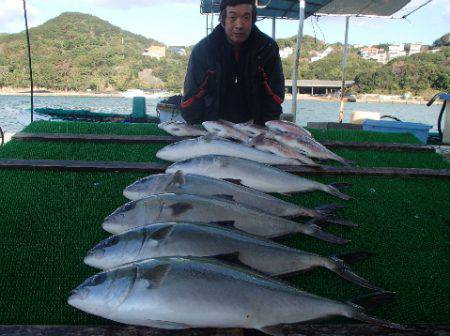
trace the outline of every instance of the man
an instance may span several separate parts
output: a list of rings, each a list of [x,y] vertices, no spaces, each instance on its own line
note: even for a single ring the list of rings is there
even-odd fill
[[[199,123],[203,121],[222,119],[237,123],[253,120],[257,124],[263,125],[266,121],[278,119],[282,111],[281,104],[284,98],[284,80],[278,46],[275,41],[263,33],[255,26],[256,16],[256,6],[254,0],[222,0],[221,4],[220,23],[209,36],[200,41],[193,49],[190,59],[184,85],[184,94],[181,106],[183,118],[189,123]]]

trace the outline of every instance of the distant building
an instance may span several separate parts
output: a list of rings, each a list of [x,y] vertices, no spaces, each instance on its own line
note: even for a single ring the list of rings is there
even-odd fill
[[[387,53],[384,49],[380,48],[372,47],[366,47],[360,49],[361,58],[370,60],[369,59],[377,61],[377,62],[385,64],[387,61]]]
[[[181,56],[185,56],[187,55],[185,47],[175,46],[170,46],[172,47],[168,47],[168,50],[176,54]]]
[[[293,49],[290,47],[286,47],[284,48],[279,50],[280,57],[283,58],[287,58],[293,53]]]
[[[327,56],[333,51],[333,49],[332,47],[328,47],[326,50],[320,53],[316,52],[316,56],[312,57],[310,60],[311,63],[319,60],[326,57]]]
[[[164,46],[157,46],[153,45],[146,49],[144,51],[142,55],[147,56],[153,57],[158,59],[163,58],[166,56],[166,47]]]
[[[391,45],[389,46],[388,55],[388,60],[391,60],[400,57],[406,56],[405,46],[402,42],[401,44],[397,44]]]
[[[352,46],[357,49],[365,48],[366,46],[367,45],[360,44],[356,44]]]
[[[419,53],[422,51],[424,46],[421,44],[410,44],[410,48],[408,54],[408,56]]]

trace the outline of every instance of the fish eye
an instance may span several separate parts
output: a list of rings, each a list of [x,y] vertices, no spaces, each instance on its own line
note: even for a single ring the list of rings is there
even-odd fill
[[[111,247],[119,243],[120,239],[118,236],[113,236],[105,241],[104,244],[101,245],[101,248],[106,248]]]
[[[106,273],[102,273],[98,275],[97,275],[92,278],[91,283],[94,286],[96,286],[101,284],[106,281],[107,277]]]

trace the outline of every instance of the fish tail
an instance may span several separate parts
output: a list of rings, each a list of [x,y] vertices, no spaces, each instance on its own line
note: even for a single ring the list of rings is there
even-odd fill
[[[324,191],[332,195],[345,200],[349,200],[353,198],[352,197],[341,192],[335,187],[332,185],[326,185],[326,189],[325,187]]]
[[[324,204],[326,205],[319,206],[315,208],[315,210],[323,214],[329,214],[341,209],[345,208],[345,206],[337,204]]]
[[[329,257],[330,260],[332,260],[332,264],[333,266],[329,269],[348,281],[362,287],[378,291],[382,290],[377,286],[372,284],[367,280],[359,276],[352,271],[350,267],[341,260],[335,257]]]
[[[350,227],[354,228],[358,227],[358,224],[352,222],[344,219],[338,219],[331,216],[325,215],[320,216],[316,217],[318,225],[322,227],[327,224],[333,224],[337,225]]]
[[[300,231],[317,239],[326,241],[334,244],[338,244],[340,245],[348,243],[350,241],[343,238],[339,237],[335,235],[322,230],[321,230],[320,226],[314,224],[315,220],[314,218],[313,220],[307,223],[307,229],[305,230],[300,230]]]
[[[412,329],[410,329],[403,325],[374,317],[368,315],[361,311],[356,311],[351,317],[354,319],[371,324],[391,329],[402,330],[407,331]]]

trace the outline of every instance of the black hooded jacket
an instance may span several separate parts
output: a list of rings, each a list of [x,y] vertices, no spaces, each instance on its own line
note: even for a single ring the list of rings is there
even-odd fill
[[[244,90],[241,96],[245,101],[245,105],[249,110],[244,116],[228,115],[225,110],[225,105],[229,107],[230,91],[229,79],[230,75],[230,65],[234,60],[223,27],[219,24],[211,34],[199,42],[194,48],[191,55],[185,80],[183,100],[181,105],[183,118],[189,123],[199,123],[203,121],[223,119],[238,122],[253,119],[256,124],[262,125],[269,120],[279,119],[282,109],[281,104],[284,99],[284,79],[278,47],[275,41],[254,26],[248,39],[242,47],[241,58],[239,62],[239,72],[242,77],[238,90]]]

